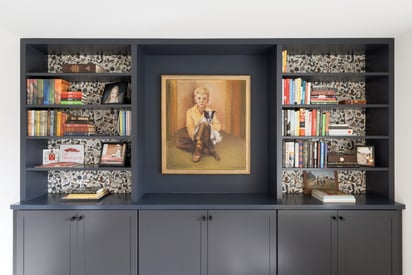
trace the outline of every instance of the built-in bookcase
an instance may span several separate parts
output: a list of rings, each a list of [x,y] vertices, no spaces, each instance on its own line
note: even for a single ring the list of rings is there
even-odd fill
[[[133,135],[119,135],[118,128],[118,121],[119,111],[132,111],[137,97],[133,92],[134,82],[132,60],[132,44],[128,41],[101,40],[97,43],[89,40],[57,40],[34,40],[30,42],[23,40],[21,44],[22,62],[22,113],[21,122],[22,128],[21,199],[31,199],[48,193],[53,194],[67,193],[74,189],[85,186],[93,186],[106,187],[113,193],[132,193],[133,168],[134,163],[130,160],[134,145]],[[28,110],[58,111],[73,116],[89,117],[96,129],[96,134],[88,136],[80,135],[65,135],[59,136],[55,134],[27,136],[27,127],[28,123],[27,114]],[[81,90],[83,94],[83,104],[79,105],[47,104],[32,104],[28,99],[27,88],[27,79],[64,79],[70,83],[69,90]],[[85,146],[85,158],[84,165],[80,167],[50,168],[36,168],[42,161],[42,149],[58,149],[61,144],[80,144]],[[126,142],[128,146],[128,161],[126,167],[99,167],[99,162],[102,142]],[[128,89],[126,99],[123,104],[113,105],[104,105],[101,101],[105,84],[114,82],[128,82]],[[62,65],[67,63],[74,64],[94,63],[105,69],[106,73],[62,73]]]
[[[282,191],[288,193],[301,192],[303,185],[303,171],[325,169],[338,171],[339,188],[347,192],[374,195],[393,200],[393,50],[393,46],[391,42],[373,41],[367,41],[363,42],[352,40],[347,43],[337,43],[330,41],[324,44],[312,40],[282,45],[281,49],[283,53],[287,52],[286,63],[281,69],[281,79],[301,79],[309,82],[313,85],[335,89],[338,100],[359,99],[366,100],[366,104],[343,105],[329,104],[282,104],[278,111],[278,116],[283,115],[279,112],[287,110],[298,110],[302,108],[308,110],[315,109],[319,112],[330,112],[330,122],[336,124],[348,124],[353,130],[353,135],[331,136],[301,136],[281,134],[278,143],[278,166],[282,171],[277,180],[283,182]],[[321,140],[327,143],[328,152],[338,154],[354,154],[357,145],[372,145],[375,149],[375,167],[369,167],[321,168],[285,168],[279,150],[285,142],[291,140],[304,142]],[[278,84],[277,99],[282,100],[282,89]],[[278,133],[282,133],[282,127],[279,123]]]
[[[108,187],[114,193],[130,194],[130,201],[137,202],[148,197],[154,198],[168,196],[182,198],[188,194],[237,196],[239,203],[246,202],[250,197],[280,199],[284,198],[285,194],[302,192],[303,174],[308,168],[285,168],[282,163],[283,145],[286,140],[322,140],[326,142],[330,151],[336,153],[352,153],[357,145],[373,145],[375,149],[375,167],[349,167],[337,169],[340,188],[348,192],[361,193],[368,198],[373,196],[386,200],[394,200],[393,115],[393,39],[196,39],[192,40],[176,39],[21,39],[21,200],[28,200],[49,194],[63,193],[83,185],[98,185]],[[251,75],[251,173],[247,175],[165,175],[161,173],[161,78],[162,74],[175,75]],[[95,123],[98,135],[90,136],[27,136],[27,110],[57,110],[89,116]],[[350,124],[355,134],[351,136],[287,136],[282,134],[283,126],[282,112],[286,110],[297,110],[301,108],[329,111],[333,122]],[[318,85],[336,88],[338,99],[366,99],[368,104],[344,105],[282,104],[282,80],[298,78]],[[61,78],[70,82],[73,89],[81,89],[86,94],[86,105],[26,104],[26,79],[49,79]],[[61,144],[85,144],[85,166],[73,168],[35,168],[42,160],[42,149],[56,148]],[[124,141],[128,143],[128,164],[124,167],[97,167],[101,144],[105,141]],[[105,83],[124,81],[129,83],[128,100],[124,105],[101,105],[101,97]],[[65,63],[95,63],[106,69],[107,73],[62,73],[61,65]],[[122,110],[132,111],[132,130],[130,136],[119,136],[116,131],[117,114]],[[282,54],[286,49],[287,55],[286,69],[283,69]],[[333,168],[311,168],[316,170]]]

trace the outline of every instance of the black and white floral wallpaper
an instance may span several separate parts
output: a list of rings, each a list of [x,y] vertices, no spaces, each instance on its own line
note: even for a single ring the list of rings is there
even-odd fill
[[[131,193],[131,171],[117,170],[97,170],[83,171],[73,170],[71,171],[49,171],[48,193],[67,193],[74,189],[85,186],[107,187],[113,193]],[[353,73],[365,71],[365,55],[289,55],[287,61],[287,72],[292,73],[312,72],[333,73],[340,72]],[[49,55],[49,72],[61,73],[61,63],[93,63],[98,64],[109,72],[131,72],[131,55]],[[116,124],[118,111],[107,109],[90,110],[86,109],[66,110],[70,113],[80,115],[86,115],[95,122],[97,133],[107,135],[117,135]],[[360,108],[348,109],[337,109],[331,109],[331,123],[345,123],[350,125],[354,130],[355,135],[365,135],[365,110]],[[349,99],[365,99],[365,81],[323,81],[312,83],[316,85],[336,88],[338,100]],[[62,144],[85,144],[85,164],[94,164],[98,162],[102,139],[51,139],[48,144],[49,148],[57,148]],[[339,189],[353,193],[361,193],[366,191],[365,171],[358,171],[338,170]],[[99,82],[73,82],[71,89],[81,89],[86,96],[87,100],[86,104],[100,104],[105,83]],[[303,171],[283,170],[282,192],[287,193],[299,193],[303,191]],[[356,145],[366,143],[360,139],[329,139],[328,144],[331,152],[342,153],[353,153]],[[129,145],[129,155],[131,149]]]

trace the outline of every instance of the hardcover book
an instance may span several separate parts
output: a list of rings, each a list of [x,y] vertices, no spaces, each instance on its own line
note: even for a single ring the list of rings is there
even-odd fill
[[[63,64],[62,67],[62,71],[65,73],[104,73],[107,71],[98,65],[92,64]]]
[[[325,203],[355,203],[356,201],[355,197],[351,194],[345,193],[342,191],[334,189],[327,190],[323,190],[316,189],[312,190],[312,196],[317,199]]]
[[[60,161],[63,162],[73,162],[83,164],[84,162],[84,145],[60,145]]]

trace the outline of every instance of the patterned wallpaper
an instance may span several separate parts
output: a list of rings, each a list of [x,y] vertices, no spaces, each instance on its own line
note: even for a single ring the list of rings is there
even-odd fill
[[[48,193],[66,193],[78,187],[91,186],[107,187],[112,193],[131,193],[131,171],[114,170],[110,171],[106,170],[76,171],[49,171]],[[310,72],[365,72],[365,55],[288,55],[288,68],[289,73]],[[131,72],[131,55],[49,55],[49,72],[61,72],[61,63],[92,63],[99,64],[109,72]],[[97,132],[106,135],[117,135],[116,129],[117,111],[112,109],[86,110],[66,110],[73,114],[88,115],[95,123]],[[353,128],[356,135],[365,135],[365,109],[331,109],[331,123],[347,123]],[[330,81],[328,82],[315,82],[313,84],[336,88],[338,100],[347,99],[360,99],[365,98],[365,81]],[[51,139],[48,144],[49,148],[58,148],[60,144],[85,144],[85,164],[96,164],[99,158],[102,139]],[[353,193],[361,193],[366,191],[365,171],[352,171],[338,170],[339,189]],[[87,96],[87,104],[100,104],[105,83],[99,82],[75,82],[71,84],[73,89],[81,89]],[[299,193],[303,191],[303,171],[288,170],[283,172],[282,192],[287,193]],[[364,144],[365,140],[343,139],[329,139],[328,143],[330,150],[337,153],[351,153],[357,144]],[[131,149],[129,145],[129,155]]]

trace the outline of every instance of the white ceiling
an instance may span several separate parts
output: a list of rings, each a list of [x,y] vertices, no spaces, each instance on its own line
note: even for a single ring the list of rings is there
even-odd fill
[[[407,0],[310,0],[291,0],[287,1],[271,0],[176,0],[117,0],[113,1],[101,0],[73,0],[69,1],[47,0],[21,0],[7,1],[3,0],[0,4],[0,28],[21,37],[163,37],[323,37],[380,37],[385,36],[394,37],[412,30],[412,4]]]

